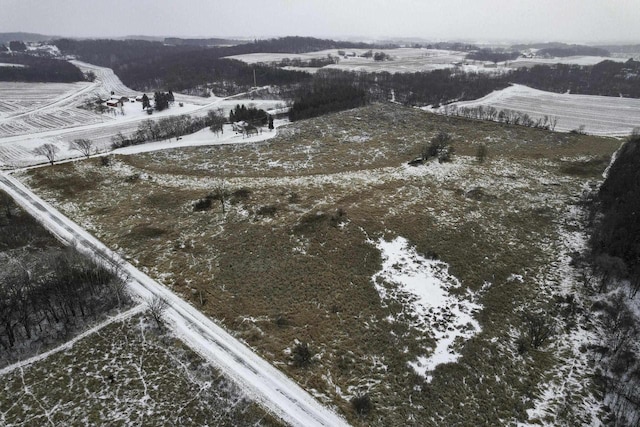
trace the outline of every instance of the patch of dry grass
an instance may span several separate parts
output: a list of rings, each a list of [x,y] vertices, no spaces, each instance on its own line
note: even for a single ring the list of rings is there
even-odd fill
[[[577,201],[585,183],[599,179],[607,158],[620,145],[617,140],[566,134],[431,115],[415,109],[380,104],[290,125],[275,139],[256,145],[195,148],[116,158],[109,169],[92,162],[43,169],[26,175],[27,182],[113,247],[118,247],[158,279],[186,297],[322,399],[338,406],[354,424],[401,425],[413,420],[422,425],[495,425],[524,418],[546,372],[556,363],[552,350],[517,355],[515,344],[523,310],[535,308],[552,309],[553,282],[561,280],[553,268],[558,255],[558,234],[569,206]],[[477,316],[483,332],[460,346],[460,363],[440,365],[432,382],[426,384],[406,363],[428,352],[434,338],[403,323],[385,320],[402,310],[397,304],[383,304],[370,279],[380,268],[380,254],[368,239],[405,236],[420,252],[444,260],[463,285],[459,292],[476,291],[484,308]],[[415,168],[406,166],[437,131],[451,133],[457,154],[452,164],[431,163]],[[209,211],[194,212],[192,203],[206,196],[222,179],[232,195],[224,213],[215,201]],[[46,175],[71,181],[94,175],[96,187],[69,195],[50,182]],[[307,342],[315,355],[309,368],[294,367],[289,353],[297,341]],[[360,392],[369,392],[375,408],[365,420],[358,418],[347,400]],[[487,160],[479,165],[474,158],[478,144],[487,145]],[[132,183],[124,180],[133,174],[141,177]],[[512,274],[522,275],[522,281],[513,281]]]

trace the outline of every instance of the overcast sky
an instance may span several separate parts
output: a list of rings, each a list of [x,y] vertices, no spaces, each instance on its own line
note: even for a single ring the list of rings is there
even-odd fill
[[[0,0],[0,32],[22,31],[65,36],[102,37],[132,35],[203,37],[229,36],[258,38],[293,35],[337,38],[355,36],[369,38],[402,37],[417,37],[434,40],[496,41],[500,40],[590,42],[605,42],[620,41],[640,43],[640,0],[107,0]]]

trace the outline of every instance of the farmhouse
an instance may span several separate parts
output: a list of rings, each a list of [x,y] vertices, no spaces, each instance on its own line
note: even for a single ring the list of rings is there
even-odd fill
[[[109,107],[118,107],[122,105],[122,101],[118,99],[111,99],[107,101],[106,104]]]

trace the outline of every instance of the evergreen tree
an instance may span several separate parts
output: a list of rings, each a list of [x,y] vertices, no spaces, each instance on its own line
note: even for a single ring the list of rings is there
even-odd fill
[[[169,97],[167,93],[159,92],[155,92],[154,97],[154,108],[159,111],[169,108]]]
[[[152,105],[150,105],[150,101],[147,95],[145,94],[143,94],[142,98],[142,102],[143,110],[148,108]]]

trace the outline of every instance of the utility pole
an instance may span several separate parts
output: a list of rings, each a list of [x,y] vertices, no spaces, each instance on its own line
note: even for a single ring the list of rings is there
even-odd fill
[[[258,87],[257,86],[256,80],[255,67],[253,70],[254,84],[254,88]]]

